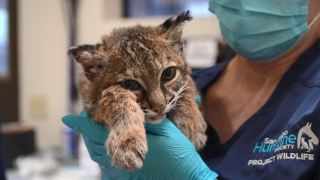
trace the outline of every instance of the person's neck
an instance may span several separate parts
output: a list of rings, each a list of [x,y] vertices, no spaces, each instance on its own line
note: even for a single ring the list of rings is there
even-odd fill
[[[268,62],[260,63],[254,62],[243,57],[239,55],[237,55],[231,65],[231,66],[235,66],[231,69],[235,70],[234,75],[241,78],[246,80],[246,83],[258,85],[256,86],[260,87],[258,86],[270,85],[274,83],[278,83],[284,74],[296,60],[298,58],[289,58],[280,60],[276,60]]]

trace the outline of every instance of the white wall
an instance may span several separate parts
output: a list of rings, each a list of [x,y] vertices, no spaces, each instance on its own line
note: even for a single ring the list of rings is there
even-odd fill
[[[61,117],[67,114],[67,102],[68,60],[66,55],[68,40],[67,33],[62,16],[60,0],[20,0],[18,3],[18,14],[19,12],[18,22],[19,34],[18,32],[19,45],[18,49],[19,55],[19,87],[21,121],[34,124],[36,131],[36,140],[37,144],[40,149],[60,145],[60,129],[62,125]],[[46,100],[46,113],[44,117],[34,117],[31,113],[31,96],[43,96]]]
[[[68,113],[68,61],[66,53],[68,46],[68,33],[63,19],[61,1],[59,0],[19,0],[19,21],[18,25],[19,29],[19,76],[20,80],[19,84],[20,88],[19,94],[20,98],[20,116],[22,122],[34,124],[37,136],[37,145],[41,149],[60,145],[62,123],[60,118]],[[134,25],[138,22],[145,25],[160,25],[167,17],[148,19],[126,19],[118,18],[121,14],[121,4],[119,0],[81,0],[79,5],[78,26],[78,40],[77,44],[98,42],[103,35],[112,31],[113,27],[121,27]],[[217,20],[213,18],[209,19],[195,19],[186,25],[184,33],[184,37],[209,36],[217,38],[221,37]],[[31,112],[32,96],[40,96],[46,99],[46,112],[44,117],[35,117]]]

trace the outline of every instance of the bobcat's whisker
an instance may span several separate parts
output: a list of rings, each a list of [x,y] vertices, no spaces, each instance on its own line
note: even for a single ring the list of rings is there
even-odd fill
[[[164,111],[167,112],[168,112],[175,108],[177,104],[179,98],[183,97],[184,93],[181,93],[188,88],[187,85],[189,81],[189,77],[188,80],[175,94],[173,99],[172,99],[170,104],[168,104],[172,106],[169,106],[167,110]]]
[[[178,94],[185,90],[186,89],[187,89],[186,85],[188,84],[185,84],[185,85],[181,87],[177,93]]]
[[[172,110],[172,109],[176,109],[176,108],[175,104],[174,106],[171,106],[168,110],[168,112]]]

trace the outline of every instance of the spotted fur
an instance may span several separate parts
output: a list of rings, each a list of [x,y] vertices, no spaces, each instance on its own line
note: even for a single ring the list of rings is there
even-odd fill
[[[144,125],[145,121],[152,123],[158,123],[166,116],[186,135],[199,151],[205,145],[206,139],[205,132],[206,128],[206,124],[198,107],[195,102],[197,90],[193,81],[190,76],[191,70],[186,62],[182,59],[183,44],[181,38],[183,26],[188,21],[192,19],[189,10],[176,17],[167,19],[163,24],[155,27],[137,25],[133,27],[114,29],[111,34],[103,36],[101,43],[94,45],[83,45],[70,48],[68,53],[82,66],[83,72],[80,76],[80,88],[83,101],[83,107],[92,114],[92,119],[102,124],[110,130],[110,133],[106,145],[109,154],[113,159],[114,165],[122,167],[129,170],[142,167],[142,161],[147,151],[147,143]],[[176,71],[174,78],[169,81],[163,81],[161,77],[164,71],[172,66]],[[132,80],[138,83],[137,88],[129,90],[124,87],[123,83],[128,80]],[[163,117],[157,119],[158,115]]]

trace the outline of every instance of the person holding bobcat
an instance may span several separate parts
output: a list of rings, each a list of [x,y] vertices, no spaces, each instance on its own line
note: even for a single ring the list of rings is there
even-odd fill
[[[207,134],[208,138],[205,148],[198,153],[190,142],[169,120],[165,119],[158,124],[146,124],[148,146],[149,150],[143,162],[143,168],[128,171],[112,166],[104,145],[108,132],[103,126],[90,120],[90,115],[84,111],[78,116],[70,115],[63,118],[64,123],[75,130],[83,134],[91,158],[99,164],[104,174],[103,179],[215,179],[219,175],[218,179],[320,179],[320,120],[320,0],[241,0],[237,1],[229,0],[210,0],[209,9],[215,13],[220,22],[220,29],[225,40],[238,54],[230,61],[221,63],[216,66],[193,73],[193,78],[203,97],[204,116],[208,124]]]

